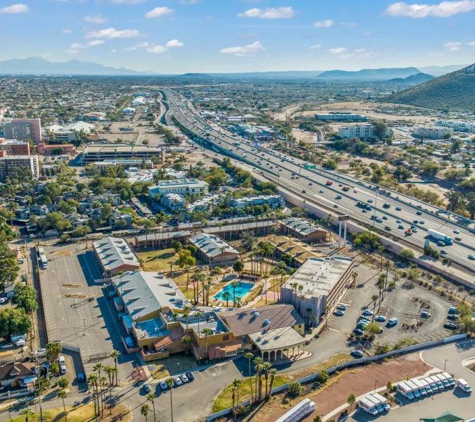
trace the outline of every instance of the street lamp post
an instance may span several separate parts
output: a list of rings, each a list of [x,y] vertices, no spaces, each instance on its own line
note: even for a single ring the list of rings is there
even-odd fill
[[[374,385],[374,393],[376,393],[376,385],[378,381],[379,380],[375,380]]]
[[[446,370],[446,366],[448,359],[445,359],[444,364],[444,373]]]

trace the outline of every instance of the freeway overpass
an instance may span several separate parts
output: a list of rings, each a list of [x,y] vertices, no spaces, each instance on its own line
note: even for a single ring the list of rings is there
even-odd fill
[[[330,171],[320,168],[305,168],[306,162],[263,147],[256,149],[253,143],[238,136],[227,133],[219,127],[208,123],[189,109],[186,101],[173,91],[167,90],[171,114],[184,126],[193,133],[200,137],[216,150],[224,150],[232,157],[251,165],[254,169],[279,185],[300,193],[302,199],[330,207],[336,212],[349,215],[355,221],[387,231],[389,236],[401,239],[405,242],[418,248],[423,248],[429,229],[440,231],[452,237],[462,239],[449,246],[438,247],[433,241],[431,245],[438,250],[442,257],[446,257],[472,274],[475,262],[468,255],[475,255],[475,239],[471,231],[446,215],[444,211],[420,201],[337,172]],[[357,206],[357,202],[369,204],[374,208],[371,212],[364,212],[362,208]],[[405,236],[404,232],[412,225],[417,226],[417,231],[410,236]],[[344,186],[350,186],[349,191],[343,191]],[[331,186],[326,185],[328,181],[332,182]]]

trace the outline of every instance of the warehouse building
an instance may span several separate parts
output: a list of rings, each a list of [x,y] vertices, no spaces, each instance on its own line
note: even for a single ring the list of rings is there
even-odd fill
[[[104,278],[108,278],[116,276],[121,272],[132,271],[140,269],[140,264],[138,258],[125,239],[113,237],[107,237],[100,240],[93,242],[93,247],[102,270]]]

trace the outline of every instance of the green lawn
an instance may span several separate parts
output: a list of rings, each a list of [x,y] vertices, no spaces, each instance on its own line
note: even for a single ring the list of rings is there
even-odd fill
[[[213,407],[213,412],[215,413],[228,408],[232,407],[232,396],[231,385],[228,385],[217,397],[214,402]],[[245,378],[242,383],[239,389],[239,401],[241,402],[251,397],[251,387],[250,378]],[[276,375],[273,387],[279,386],[289,382],[289,378],[285,375]],[[255,377],[252,377],[253,385],[253,390],[254,396],[256,393],[256,381]],[[262,394],[265,395],[264,376],[263,379],[263,390]]]
[[[143,266],[145,271],[156,272],[170,272],[170,261],[175,262],[178,258],[177,254],[173,248],[169,248],[158,251],[137,252],[139,259],[143,259]],[[180,269],[174,265],[174,271]]]

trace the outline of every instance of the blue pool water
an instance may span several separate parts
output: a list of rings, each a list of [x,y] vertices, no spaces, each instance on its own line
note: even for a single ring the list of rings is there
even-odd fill
[[[236,297],[240,297],[242,299],[245,295],[249,293],[252,288],[253,288],[254,284],[250,283],[240,282],[239,281],[235,289],[235,291]],[[223,288],[219,293],[214,296],[215,299],[220,300],[225,300],[222,295],[226,292],[229,292],[231,296],[230,297],[229,302],[232,302],[234,298],[234,289],[232,285],[233,284],[229,284]]]

